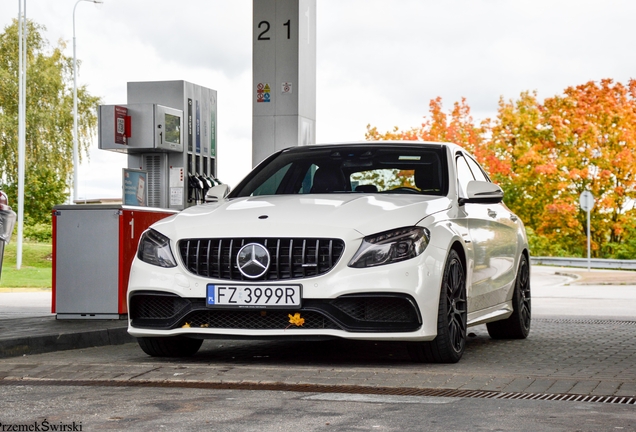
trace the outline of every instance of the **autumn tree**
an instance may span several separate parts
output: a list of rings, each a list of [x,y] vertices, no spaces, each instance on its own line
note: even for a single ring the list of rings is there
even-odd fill
[[[60,42],[52,49],[42,35],[45,28],[29,20],[27,26],[27,80],[25,186],[25,223],[29,224],[48,221],[52,207],[65,201],[73,168],[72,145],[73,104],[72,87],[72,59],[63,55],[64,43]],[[17,197],[18,167],[18,27],[16,19],[0,35],[0,168],[3,189],[12,197]],[[86,154],[91,136],[97,122],[95,111],[99,99],[89,94],[85,86],[79,86],[78,91],[78,124],[80,157]]]
[[[585,212],[580,211],[578,202],[581,191],[590,190],[597,199],[592,215],[592,234],[594,254],[598,256],[633,256],[636,252],[636,211],[633,207],[636,200],[636,82],[632,80],[626,85],[607,79],[598,82],[590,82],[565,89],[563,94],[539,101],[535,92],[523,92],[517,100],[500,100],[496,118],[478,123],[473,120],[465,99],[455,103],[450,113],[444,113],[440,97],[431,101],[429,113],[420,127],[402,131],[397,128],[382,134],[375,127],[367,126],[366,139],[445,141],[460,144],[473,154],[489,172],[492,179],[504,188],[506,204],[525,221],[534,254],[581,256],[585,252],[586,234]]]
[[[481,162],[488,163],[489,155],[485,145],[484,133],[487,129],[487,122],[477,125],[471,115],[469,107],[464,97],[460,102],[455,102],[452,110],[448,113],[443,111],[442,97],[437,97],[429,102],[429,115],[425,117],[421,125],[401,132],[396,125],[392,131],[383,133],[379,132],[375,126],[367,125],[366,140],[414,140],[444,142],[452,142],[461,145],[476,156]]]
[[[492,128],[492,149],[505,157],[510,165],[510,173],[498,179],[506,186],[506,201],[524,220],[526,225],[548,240],[545,244],[549,252],[558,249],[572,255],[582,255],[585,249],[586,233],[585,213],[579,210],[579,195],[585,190],[590,190],[598,200],[592,214],[592,231],[593,247],[596,256],[613,256],[617,251],[626,249],[626,230],[635,225],[632,207],[636,190],[636,167],[633,154],[636,149],[636,84],[631,80],[627,86],[606,79],[599,82],[591,81],[582,85],[566,88],[563,94],[546,99],[543,103],[538,102],[535,94],[522,93],[518,101],[500,102],[499,111]]]
[[[464,98],[459,102],[455,102],[452,110],[448,113],[444,111],[441,97],[437,97],[429,102],[429,114],[424,117],[422,124],[418,127],[405,130],[401,130],[396,126],[390,131],[382,133],[375,127],[367,125],[366,140],[411,140],[442,142],[451,142],[461,145],[474,155],[482,165],[488,169],[492,166],[498,168],[501,163],[487,147],[488,142],[485,138],[488,127],[488,119],[477,125],[470,112],[470,108]],[[406,183],[402,186],[413,186]]]
[[[494,181],[501,185],[505,192],[505,201],[524,221],[527,226],[535,229],[541,224],[546,204],[551,203],[555,197],[567,185],[552,182],[556,167],[550,153],[546,148],[550,148],[551,130],[545,126],[545,111],[538,101],[535,93],[523,92],[517,100],[507,102],[500,98],[497,116],[491,125],[489,147],[499,161],[498,169],[491,173]]]
[[[553,134],[550,151],[553,157],[556,168],[553,178],[565,186],[554,200],[565,205],[554,213],[556,217],[546,217],[539,229],[547,232],[559,224],[563,211],[568,211],[565,206],[577,206],[579,195],[585,190],[590,190],[598,200],[592,214],[593,238],[597,249],[602,245],[618,245],[624,240],[624,227],[633,217],[629,211],[636,197],[636,167],[634,154],[636,150],[636,81],[632,80],[626,85],[615,83],[610,79],[605,79],[597,83],[592,81],[575,87],[568,87],[563,95],[545,99],[546,122]],[[584,212],[575,212],[580,227],[580,235],[584,234],[585,218]]]

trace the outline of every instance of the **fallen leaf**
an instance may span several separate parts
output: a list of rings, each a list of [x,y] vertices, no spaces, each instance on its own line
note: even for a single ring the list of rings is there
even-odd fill
[[[303,325],[305,321],[304,318],[301,318],[300,313],[296,313],[292,316],[291,314],[288,314],[289,318],[289,322],[294,325],[298,326],[302,326]]]

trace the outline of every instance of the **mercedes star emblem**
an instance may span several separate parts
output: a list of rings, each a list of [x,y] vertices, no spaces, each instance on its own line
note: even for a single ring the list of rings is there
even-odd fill
[[[239,270],[245,277],[253,279],[263,276],[268,270],[270,263],[270,255],[267,249],[263,246],[257,243],[249,243],[240,249],[237,256],[237,265]]]

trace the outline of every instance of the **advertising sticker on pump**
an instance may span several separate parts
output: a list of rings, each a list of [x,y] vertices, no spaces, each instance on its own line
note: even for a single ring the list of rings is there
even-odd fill
[[[123,205],[140,206],[147,206],[148,199],[146,186],[148,171],[124,168],[123,171]]]
[[[115,126],[115,143],[118,144],[127,145],[126,123],[127,111],[127,107],[118,106],[114,106]]]

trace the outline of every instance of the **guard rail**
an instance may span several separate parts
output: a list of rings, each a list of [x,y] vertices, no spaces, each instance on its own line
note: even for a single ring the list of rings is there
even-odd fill
[[[573,267],[588,268],[588,258],[548,257],[531,257],[531,263],[538,265],[545,265],[556,266]],[[636,260],[612,259],[591,258],[589,267],[599,269],[611,269],[636,270]]]

